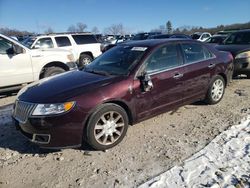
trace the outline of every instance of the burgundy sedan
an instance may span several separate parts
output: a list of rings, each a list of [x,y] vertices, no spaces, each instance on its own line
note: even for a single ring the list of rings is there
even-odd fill
[[[27,86],[19,92],[14,108],[13,116],[20,131],[28,138],[42,147],[51,148],[80,147],[84,140],[95,149],[102,150],[110,148],[118,144],[124,137],[128,129],[128,125],[132,125],[175,108],[201,100],[205,101],[209,104],[216,104],[223,98],[224,90],[232,75],[233,66],[231,53],[225,52],[220,52],[211,47],[196,41],[183,39],[166,39],[164,40],[151,40],[139,41],[118,45],[100,56],[82,70],[66,73],[42,80]]]

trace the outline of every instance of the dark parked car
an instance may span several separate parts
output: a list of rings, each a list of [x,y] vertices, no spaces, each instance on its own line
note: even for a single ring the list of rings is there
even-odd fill
[[[149,40],[126,43],[113,48],[97,58],[82,71],[70,72],[41,81],[26,87],[19,92],[14,109],[13,116],[22,133],[32,141],[43,147],[51,148],[78,147],[82,144],[82,140],[88,141],[89,145],[98,150],[102,150],[110,148],[118,144],[124,137],[127,131],[128,125],[132,125],[159,114],[189,103],[200,100],[204,100],[209,104],[216,104],[222,99],[225,87],[230,79],[232,70],[232,55],[227,52],[220,52],[211,47],[197,41],[189,40],[165,39],[167,40]]]
[[[135,35],[135,36],[130,39],[132,40],[145,40],[149,38],[150,36],[162,34],[159,32],[145,32],[143,33],[139,33]]]
[[[159,39],[174,38],[179,38],[192,39],[191,36],[190,36],[183,34],[161,34],[157,35],[153,35],[147,38],[150,39]]]
[[[207,43],[218,44],[224,43],[223,42],[227,37],[227,35],[214,35],[210,37],[203,42]]]
[[[248,78],[250,78],[250,29],[248,30],[243,30],[232,33],[228,38],[227,37],[223,43],[223,44],[215,46],[218,50],[231,52],[235,60],[234,61],[234,76],[236,76],[240,74],[244,74],[247,75]]]

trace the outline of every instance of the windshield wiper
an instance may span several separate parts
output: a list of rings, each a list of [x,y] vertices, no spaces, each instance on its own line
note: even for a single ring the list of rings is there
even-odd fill
[[[97,70],[85,69],[85,72],[93,73],[96,74],[108,76],[111,75],[111,74],[105,71]]]

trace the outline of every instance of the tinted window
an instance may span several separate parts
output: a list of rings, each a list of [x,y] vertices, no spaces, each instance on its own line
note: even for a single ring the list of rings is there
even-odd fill
[[[73,38],[77,44],[84,44],[97,43],[97,41],[95,37],[93,36],[95,35],[72,35]]]
[[[168,46],[161,47],[154,52],[153,53],[149,58],[146,63],[147,64],[146,69],[147,72],[150,73],[159,71],[178,66],[179,64],[178,54],[177,47],[176,45],[166,45]]]
[[[192,39],[196,39],[195,40],[200,38],[200,34],[193,34],[192,37]]]
[[[53,48],[54,46],[51,38],[47,37],[49,38],[44,38],[38,39],[38,40],[33,48]]]
[[[92,62],[85,68],[85,71],[90,72],[105,72],[111,74],[121,75],[128,74],[129,72],[134,66],[141,58],[147,49],[146,47],[140,47],[122,46],[118,46],[109,50],[97,58]]]
[[[192,43],[185,43],[187,44],[182,44],[182,49],[184,53],[187,65],[188,64],[194,62],[205,60],[211,58],[215,56],[207,49],[207,48],[200,44]]]
[[[250,32],[242,32],[240,33],[234,33],[229,36],[225,41],[225,44],[250,44]]]
[[[22,41],[22,44],[29,48],[31,48],[32,45],[36,39],[35,37],[29,37],[25,39]]]
[[[58,47],[60,47],[71,46],[71,45],[70,41],[68,37],[55,37],[56,42]]]
[[[11,50],[13,50],[12,45],[12,43],[5,39],[0,37],[0,54],[6,54],[10,53]]]

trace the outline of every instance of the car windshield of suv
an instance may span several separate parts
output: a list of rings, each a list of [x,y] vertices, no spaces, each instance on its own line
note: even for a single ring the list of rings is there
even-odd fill
[[[111,49],[102,55],[97,58],[84,69],[84,71],[98,74],[109,75],[127,75],[138,61],[139,61],[144,54],[147,49],[147,47],[140,47],[122,46],[118,46]]]
[[[31,48],[32,45],[36,39],[35,37],[29,37],[27,38],[21,42],[23,45],[29,48]]]
[[[224,42],[224,44],[231,45],[229,44],[234,44],[249,45],[250,43],[250,32],[243,32],[241,33],[234,33],[229,36]]]

